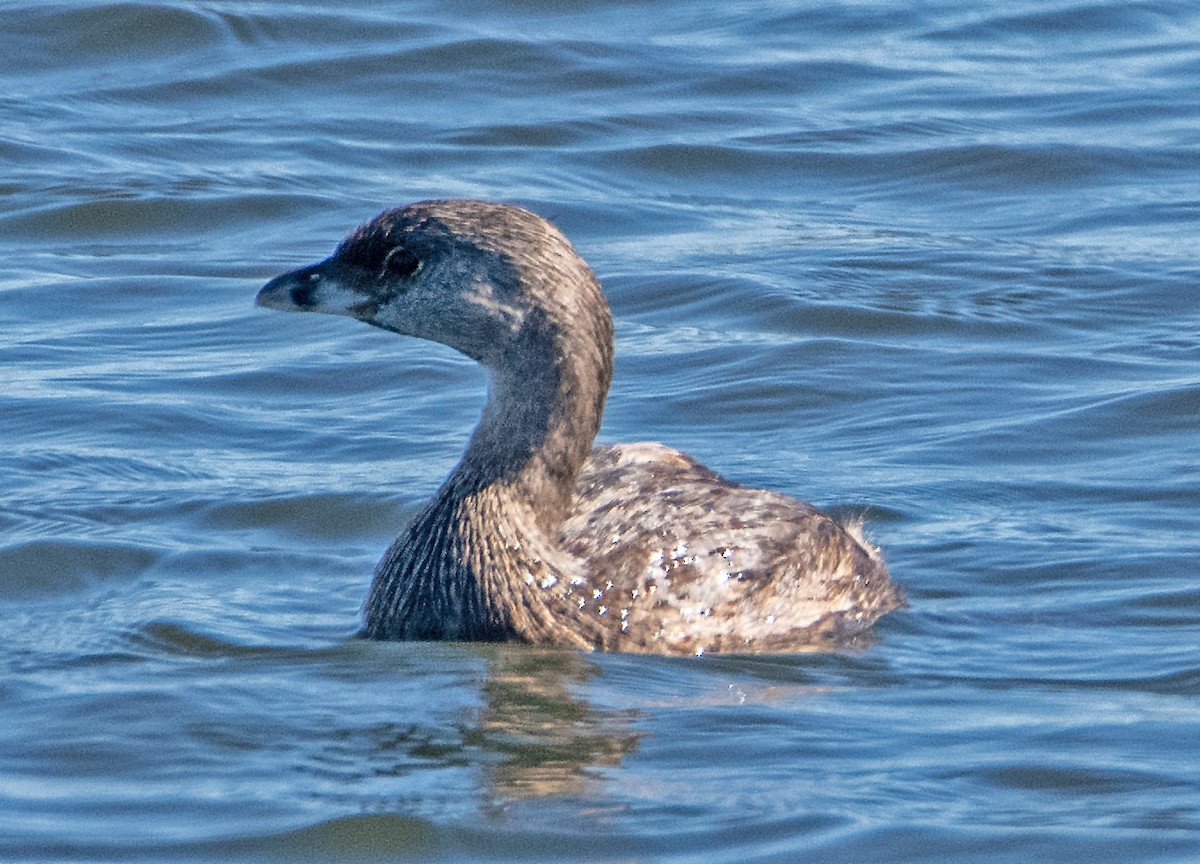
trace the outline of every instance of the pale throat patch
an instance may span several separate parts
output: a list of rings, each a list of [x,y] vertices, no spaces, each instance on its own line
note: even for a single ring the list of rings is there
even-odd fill
[[[484,279],[477,278],[473,281],[466,295],[466,299],[486,312],[490,319],[503,321],[509,332],[514,333],[518,332],[524,322],[525,311],[512,304],[502,301],[496,295],[491,283]]]

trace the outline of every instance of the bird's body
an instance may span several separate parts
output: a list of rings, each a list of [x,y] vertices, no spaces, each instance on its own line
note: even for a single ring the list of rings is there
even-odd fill
[[[349,236],[330,259],[271,281],[258,295],[261,306],[348,315],[389,330],[449,344],[489,368],[489,398],[465,454],[432,500],[390,547],[377,569],[366,607],[365,636],[384,639],[514,640],[608,650],[672,653],[792,651],[824,646],[861,632],[904,601],[877,552],[858,532],[797,499],[728,482],[685,455],[656,443],[593,446],[612,374],[612,319],[596,278],[561,233],[546,221],[521,208],[476,201],[430,201],[386,212]]]

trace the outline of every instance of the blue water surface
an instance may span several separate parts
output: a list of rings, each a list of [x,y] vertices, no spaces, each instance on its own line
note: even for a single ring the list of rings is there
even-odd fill
[[[11,0],[0,5],[0,458],[0,860],[24,861],[1019,862],[1188,862],[1200,857],[1200,7],[1189,0],[868,3],[740,2],[104,2]],[[277,272],[324,257],[348,230],[389,205],[447,195],[515,201],[557,221],[601,276],[616,316],[618,360],[602,441],[664,440],[732,477],[864,517],[912,604],[880,622],[874,642],[838,653],[769,657],[659,658],[500,646],[365,643],[353,638],[374,561],[456,461],[483,400],[483,374],[452,351],[328,317],[280,315],[253,307],[255,290]]]

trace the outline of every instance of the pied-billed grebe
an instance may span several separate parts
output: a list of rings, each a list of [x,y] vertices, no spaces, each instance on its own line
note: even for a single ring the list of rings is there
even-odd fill
[[[796,499],[728,482],[678,451],[653,443],[593,446],[612,374],[613,337],[610,311],[594,274],[561,233],[541,217],[514,206],[467,200],[425,201],[385,212],[349,235],[329,259],[273,279],[258,293],[257,304],[274,309],[346,315],[393,332],[445,343],[484,365],[489,373],[488,399],[465,453],[436,495],[387,551],[376,571],[365,609],[365,636],[378,639],[513,640],[607,650],[666,653],[783,652],[826,646],[860,632],[904,602],[878,552],[857,530]]]

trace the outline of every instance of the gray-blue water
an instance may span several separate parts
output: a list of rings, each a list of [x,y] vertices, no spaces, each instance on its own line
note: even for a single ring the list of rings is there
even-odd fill
[[[60,861],[1019,862],[1179,862],[1200,860],[1200,9],[1192,0],[1039,0],[905,3],[701,2],[55,2],[0,3],[0,692],[0,861]],[[616,314],[619,360],[602,440],[664,440],[734,478],[865,516],[912,605],[880,623],[875,643],[845,654],[674,659],[493,646],[363,643],[353,638],[374,561],[454,463],[482,402],[482,374],[456,353],[333,318],[271,314],[251,304],[267,277],[326,255],[345,232],[387,206],[434,195],[514,200],[556,220],[600,274]]]

